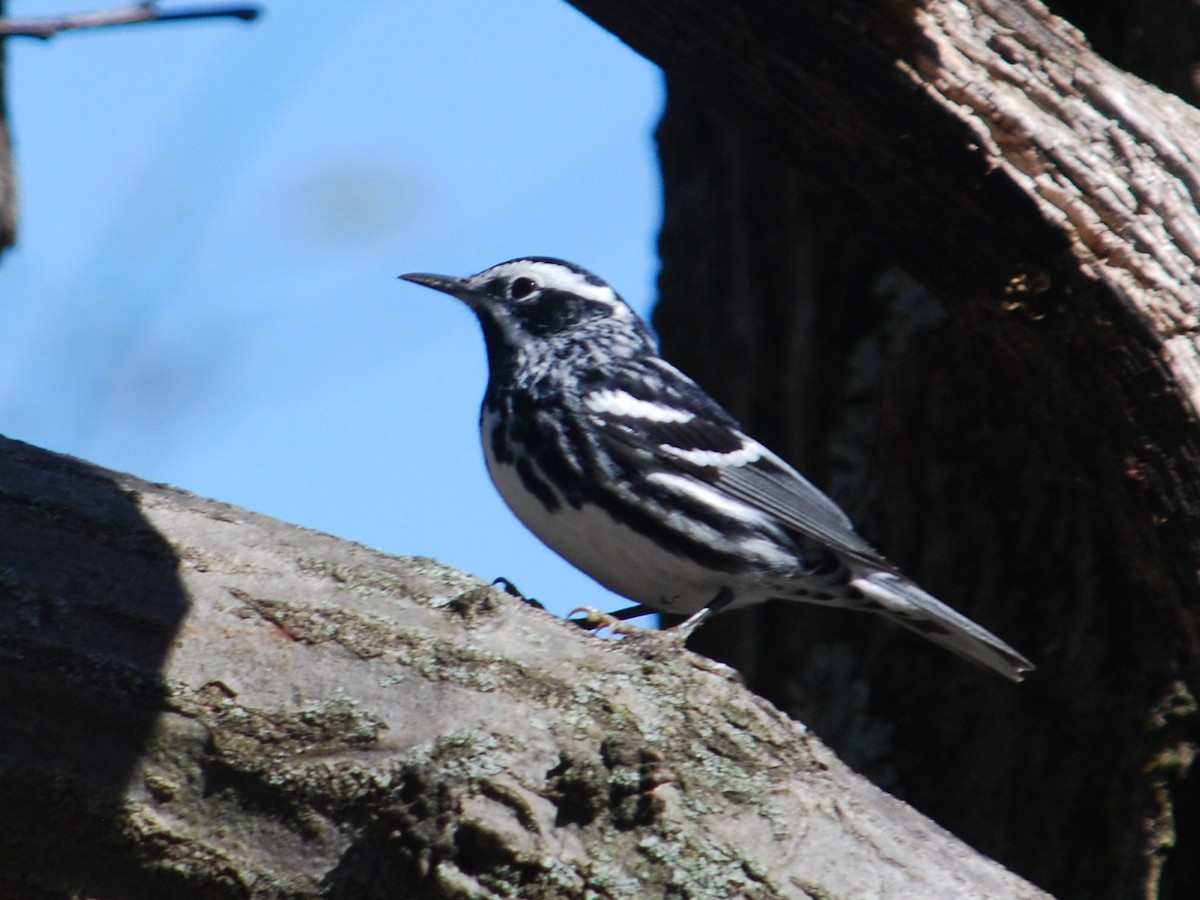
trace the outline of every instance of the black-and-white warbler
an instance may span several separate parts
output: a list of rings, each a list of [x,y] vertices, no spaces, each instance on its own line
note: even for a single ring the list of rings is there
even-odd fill
[[[692,615],[692,625],[708,614],[778,598],[876,612],[1015,681],[1034,666],[1001,640],[906,579],[857,534],[844,512],[782,459],[746,433],[735,419],[684,374],[660,357],[649,329],[608,284],[577,266],[557,259],[533,257],[505,262],[468,278],[415,273],[401,278],[456,296],[474,311],[484,332],[490,375],[479,421],[486,462],[495,486],[519,519],[550,547],[606,587],[652,610]]]

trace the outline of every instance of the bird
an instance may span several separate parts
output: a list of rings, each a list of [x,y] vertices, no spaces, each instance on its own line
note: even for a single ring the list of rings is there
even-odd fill
[[[1010,680],[1019,681],[1035,666],[1002,640],[910,581],[858,534],[844,511],[781,457],[762,444],[692,379],[662,357],[650,328],[609,284],[580,266],[553,257],[533,256],[505,261],[468,277],[409,272],[399,278],[458,298],[475,314],[483,332],[489,375],[478,419],[486,466],[495,487],[519,520],[549,547],[599,583],[637,604],[616,618],[647,611],[685,615],[684,633],[718,612],[777,599],[876,613]]]

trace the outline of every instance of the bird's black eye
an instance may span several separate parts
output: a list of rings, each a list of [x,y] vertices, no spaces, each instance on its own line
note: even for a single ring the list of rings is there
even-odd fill
[[[532,279],[527,277],[517,277],[512,283],[510,287],[510,295],[512,299],[517,300],[527,297],[537,290],[538,286],[536,282]]]

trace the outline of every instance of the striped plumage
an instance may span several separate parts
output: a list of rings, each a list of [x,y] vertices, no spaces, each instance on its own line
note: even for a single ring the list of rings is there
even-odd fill
[[[487,467],[498,490],[521,521],[549,546],[609,589],[655,610],[688,615],[707,608],[732,608],[782,598],[877,612],[1015,681],[1033,666],[1008,645],[904,578],[855,532],[845,513],[783,460],[745,433],[738,422],[689,378],[657,355],[657,345],[644,323],[606,283],[571,263],[536,256],[502,263],[468,279],[413,273],[402,278],[457,296],[477,314],[485,336],[490,374],[479,420]]]

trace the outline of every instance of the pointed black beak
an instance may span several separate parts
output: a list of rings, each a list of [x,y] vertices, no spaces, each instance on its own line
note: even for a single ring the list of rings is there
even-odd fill
[[[465,279],[455,277],[424,273],[409,273],[400,275],[398,278],[417,284],[431,288],[461,298],[466,292]]]

